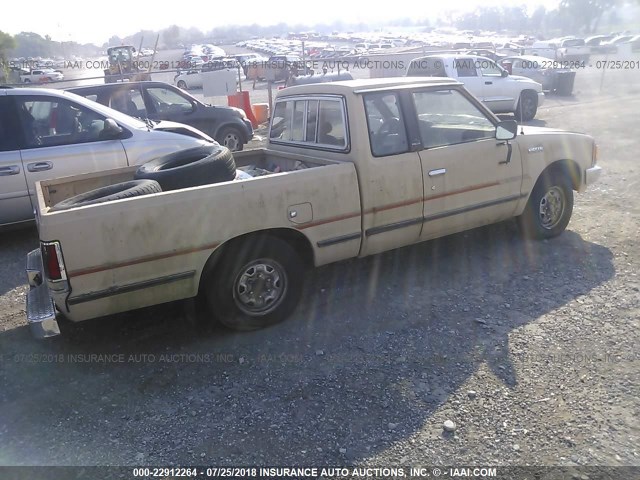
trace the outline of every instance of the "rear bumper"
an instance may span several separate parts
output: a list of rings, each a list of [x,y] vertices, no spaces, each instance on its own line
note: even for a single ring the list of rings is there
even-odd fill
[[[601,167],[596,165],[596,166],[586,169],[585,174],[585,183],[588,187],[588,185],[592,185],[594,183],[598,180],[602,173],[602,169]]]
[[[538,107],[544,104],[545,96],[545,94],[541,91],[542,92],[537,92],[538,100]]]
[[[58,322],[58,315],[56,311],[55,305],[49,293],[49,289],[45,281],[43,283],[41,250],[37,249],[30,252],[27,256],[27,275],[30,287],[26,300],[26,304],[27,320],[33,336],[39,339],[55,336],[60,334]]]

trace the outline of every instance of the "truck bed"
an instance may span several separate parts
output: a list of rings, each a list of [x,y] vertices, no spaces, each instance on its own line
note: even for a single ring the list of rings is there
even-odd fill
[[[42,200],[40,214],[47,214],[50,208],[63,200],[88,191],[122,182],[133,180],[135,172],[139,166],[130,166],[121,168],[54,179],[41,182]],[[234,158],[238,169],[250,172],[255,176],[259,170],[258,176],[262,176],[279,173],[319,167],[339,163],[334,161],[301,155],[296,155],[280,152],[276,152],[266,149],[254,149],[234,153]]]
[[[104,186],[133,179],[136,166],[40,182],[38,193],[38,221],[41,242],[56,241],[60,243],[70,287],[69,292],[62,294],[52,293],[63,314],[73,321],[98,317],[164,302],[197,296],[202,272],[214,251],[229,241],[265,230],[295,236],[309,245],[313,253],[312,263],[319,265],[357,256],[360,248],[361,210],[357,173],[353,163],[314,158],[302,155],[274,152],[264,149],[235,153],[238,168],[260,169],[267,175],[145,195],[56,211],[49,207],[71,196]],[[349,236],[350,241],[334,241]]]

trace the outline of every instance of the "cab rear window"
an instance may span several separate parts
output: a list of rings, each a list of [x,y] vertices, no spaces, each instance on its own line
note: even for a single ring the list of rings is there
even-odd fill
[[[299,144],[310,147],[337,150],[346,150],[348,145],[348,139],[343,98],[337,97],[326,98],[302,97],[283,99],[277,102],[275,106],[270,131],[270,141],[274,143],[284,143]]]

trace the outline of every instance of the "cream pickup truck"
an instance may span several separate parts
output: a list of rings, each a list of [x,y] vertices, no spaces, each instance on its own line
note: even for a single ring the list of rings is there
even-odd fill
[[[41,247],[27,255],[27,271],[31,288],[27,300],[27,319],[37,337],[57,335],[60,315],[75,322],[192,297],[201,299],[211,316],[233,329],[256,329],[284,319],[294,310],[301,294],[305,268],[368,255],[516,217],[526,234],[539,238],[552,238],[565,230],[572,212],[574,191],[582,192],[600,176],[595,141],[587,135],[531,126],[518,126],[514,120],[501,121],[457,81],[446,78],[400,78],[360,80],[289,87],[278,92],[272,115],[267,148],[218,155],[228,168],[235,157],[236,178],[207,184],[204,170],[192,177],[195,187],[168,181],[166,176],[191,167],[189,161],[159,160],[143,165],[38,182],[37,187],[37,220]],[[109,193],[138,191],[115,199]]]

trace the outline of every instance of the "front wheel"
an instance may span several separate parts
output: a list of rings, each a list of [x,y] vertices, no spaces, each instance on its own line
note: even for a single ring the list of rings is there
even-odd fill
[[[226,127],[221,130],[216,140],[220,144],[226,147],[233,152],[234,151],[241,151],[243,148],[243,140],[242,136],[240,132],[237,128],[231,127]]]
[[[519,223],[522,230],[527,236],[538,239],[552,238],[562,233],[566,228],[571,218],[573,207],[573,190],[570,182],[563,174],[543,173],[537,182],[531,194],[524,212],[519,218]]]
[[[177,87],[183,90],[187,90],[187,83],[181,80],[177,82]]]
[[[303,264],[297,252],[286,242],[274,237],[265,236],[256,238],[231,248],[233,251],[225,251],[224,259],[214,269],[205,281],[203,292],[207,302],[208,309],[220,323],[232,329],[246,331],[265,327],[282,321],[294,310],[301,296],[303,279]]]
[[[528,121],[533,120],[537,112],[538,102],[538,98],[535,92],[528,91],[521,93],[515,113],[516,120],[522,121]]]

